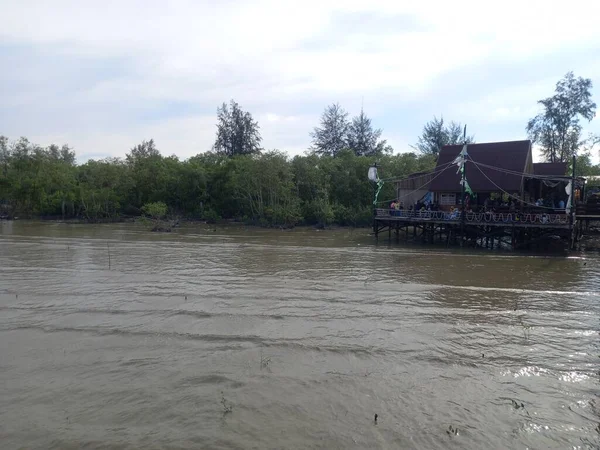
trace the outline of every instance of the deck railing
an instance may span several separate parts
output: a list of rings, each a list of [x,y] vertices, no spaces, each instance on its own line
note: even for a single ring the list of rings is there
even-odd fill
[[[552,213],[505,212],[500,213],[484,212],[478,213],[472,212],[467,212],[465,218],[465,223],[476,223],[480,224],[491,223],[522,223],[526,224],[563,225],[569,223],[569,216],[563,212],[562,214]],[[376,209],[374,214],[378,217],[390,217],[414,221],[423,220],[432,220],[450,222],[461,222],[461,213],[457,211],[453,212],[437,211],[419,211],[388,209]]]

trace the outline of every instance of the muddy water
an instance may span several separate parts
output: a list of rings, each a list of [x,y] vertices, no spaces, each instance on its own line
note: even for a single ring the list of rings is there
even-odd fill
[[[600,443],[600,381],[599,367],[600,259],[590,254],[572,258],[527,256],[488,252],[469,253],[418,247],[375,245],[367,231],[284,231],[186,226],[170,234],[154,234],[132,225],[101,226],[4,222],[0,227],[0,447],[44,449],[98,448],[317,449],[414,449],[597,448]]]

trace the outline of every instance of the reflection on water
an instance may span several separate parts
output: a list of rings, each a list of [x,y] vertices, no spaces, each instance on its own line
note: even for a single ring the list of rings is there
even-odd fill
[[[302,448],[466,448],[593,448],[600,445],[598,319],[600,295],[600,259],[590,255],[566,258],[376,245],[366,230],[286,231],[188,225],[170,234],[154,234],[130,224],[101,226],[2,222],[0,240],[0,398],[0,437],[4,448]]]

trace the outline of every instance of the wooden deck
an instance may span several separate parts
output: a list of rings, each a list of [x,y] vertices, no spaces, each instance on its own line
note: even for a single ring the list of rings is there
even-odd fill
[[[569,229],[571,226],[569,216],[565,214],[528,213],[510,212],[508,213],[466,213],[464,221],[465,225],[476,225],[496,227],[513,227],[520,228]],[[418,212],[402,210],[375,209],[375,222],[389,222],[394,223],[399,222],[405,224],[418,224],[425,223],[462,225],[462,223],[460,215],[453,215],[449,213],[441,211],[426,211]]]
[[[406,241],[420,241],[424,243],[437,243],[445,245],[475,246],[486,248],[497,248],[528,249],[538,245],[544,246],[559,240],[566,248],[573,249],[584,231],[582,226],[586,221],[577,221],[576,216],[567,215],[564,210],[549,211],[531,210],[524,212],[511,211],[492,213],[466,213],[463,220],[459,213],[453,214],[442,211],[423,211],[417,212],[404,210],[374,209],[373,232],[376,238],[385,231],[391,241],[393,233],[398,243],[402,234]]]

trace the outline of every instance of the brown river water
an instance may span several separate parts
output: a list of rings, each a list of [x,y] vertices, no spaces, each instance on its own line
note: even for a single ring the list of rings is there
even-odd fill
[[[188,224],[169,234],[150,233],[137,224],[84,225],[20,222],[0,222],[0,449],[501,449],[600,448],[600,259],[596,253],[549,257],[489,251],[465,251],[419,246],[411,247],[374,241],[367,230],[268,230]]]

